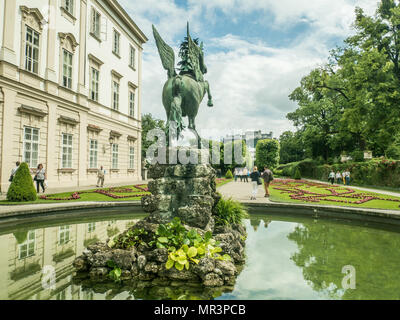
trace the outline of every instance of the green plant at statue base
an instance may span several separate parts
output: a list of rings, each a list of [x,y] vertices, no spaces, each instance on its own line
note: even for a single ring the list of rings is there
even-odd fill
[[[228,170],[225,175],[225,178],[228,179],[233,179],[233,175],[231,171],[232,170]]]
[[[297,166],[295,170],[294,177],[292,177],[296,180],[301,180],[301,175],[300,171],[298,167]]]
[[[118,237],[112,242],[114,244],[111,246],[116,246],[119,248],[124,249],[128,249],[145,243],[144,239],[143,241],[143,236],[145,236],[149,233],[142,228],[139,229],[129,229],[129,230]]]
[[[114,261],[111,260],[107,261],[107,266],[112,269],[109,273],[109,275],[110,279],[111,279],[118,283],[121,282],[121,279],[120,279],[122,272],[121,268],[114,262]]]
[[[236,201],[231,198],[227,199],[221,197],[216,207],[216,211],[215,222],[218,225],[242,224],[243,220],[249,217],[248,213],[244,207],[240,202]]]
[[[207,256],[214,259],[225,260],[231,260],[230,256],[226,254],[222,255],[221,256],[222,248],[218,246],[219,242],[212,238],[212,232],[206,232],[203,238],[194,228],[188,231],[182,224],[179,218],[175,217],[170,223],[164,224],[160,224],[154,235],[154,240],[149,242],[149,246],[168,249],[169,255],[165,267],[170,270],[173,267],[180,271],[184,269],[189,270],[191,262],[197,264],[201,258]]]
[[[29,169],[27,163],[21,163],[14,176],[10,186],[7,193],[7,201],[17,202],[34,201],[37,199],[37,195]]]

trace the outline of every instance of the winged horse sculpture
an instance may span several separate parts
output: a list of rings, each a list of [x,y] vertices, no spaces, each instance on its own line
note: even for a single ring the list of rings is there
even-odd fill
[[[183,117],[188,117],[188,129],[192,130],[197,138],[199,150],[201,147],[201,140],[195,126],[195,119],[198,113],[199,106],[207,92],[208,98],[208,106],[213,107],[212,97],[210,93],[209,83],[204,79],[203,75],[207,73],[207,68],[204,62],[203,42],[198,46],[198,39],[192,40],[189,31],[189,22],[187,25],[187,36],[181,46],[179,56],[182,60],[178,63],[180,72],[178,75],[175,68],[175,55],[173,49],[167,44],[162,39],[154,25],[153,26],[153,33],[164,70],[167,70],[168,79],[163,87],[162,100],[167,116],[166,132],[167,136],[167,145],[169,147],[170,135],[174,136],[174,132],[171,129],[172,121],[176,127],[176,139],[178,140],[182,131],[185,127],[182,120]]]

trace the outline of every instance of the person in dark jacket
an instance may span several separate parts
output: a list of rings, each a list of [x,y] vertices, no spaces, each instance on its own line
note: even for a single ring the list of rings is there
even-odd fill
[[[273,175],[272,171],[267,168],[269,167],[264,167],[264,171],[261,175],[264,181],[265,195],[265,197],[269,197],[270,196],[269,191],[269,186],[273,179]]]
[[[257,192],[258,194],[258,189],[259,179],[261,175],[260,174],[257,167],[256,166],[253,168],[253,172],[250,175],[250,176],[252,183],[252,193],[251,200],[256,200]]]

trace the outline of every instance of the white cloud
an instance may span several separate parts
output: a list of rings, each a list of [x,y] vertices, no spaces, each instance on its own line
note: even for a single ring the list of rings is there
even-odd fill
[[[351,25],[354,20],[354,6],[360,6],[370,15],[376,10],[376,0],[363,0],[359,1],[343,0],[262,0],[249,0],[245,1],[231,0],[188,0],[187,8],[179,7],[171,0],[130,1],[120,0],[139,26],[149,36],[149,42],[145,46],[143,61],[143,80],[142,109],[144,113],[150,112],[159,118],[167,119],[161,100],[162,88],[167,78],[152,37],[151,24],[155,23],[161,35],[177,52],[177,40],[185,34],[186,21],[190,20],[192,30],[201,37],[202,30],[212,27],[216,19],[222,19],[218,10],[224,13],[223,19],[236,19],[240,14],[263,10],[274,15],[273,28],[277,29],[286,28],[300,21],[308,21],[312,31],[305,34],[301,34],[287,46],[283,48],[272,47],[262,39],[249,38],[245,39],[232,34],[207,40],[205,48],[212,48],[211,54],[207,52],[205,58],[209,73],[204,77],[209,81],[214,101],[214,108],[208,108],[204,99],[197,118],[197,126],[206,135],[213,130],[223,135],[233,129],[253,129],[273,132],[277,138],[283,131],[293,129],[290,123],[285,117],[287,113],[292,111],[297,107],[287,97],[298,85],[300,80],[314,68],[325,61],[331,48],[330,40],[334,37],[346,38],[351,32]],[[271,26],[271,21],[260,21],[259,24]]]

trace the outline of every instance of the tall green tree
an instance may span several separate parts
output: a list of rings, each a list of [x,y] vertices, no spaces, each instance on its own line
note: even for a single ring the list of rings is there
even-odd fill
[[[147,114],[142,115],[142,160],[146,158],[146,153],[148,148],[154,143],[155,143],[155,138],[152,142],[147,140],[147,136],[148,132],[154,129],[160,129],[165,132],[165,123],[163,120],[157,119],[152,116],[153,115],[149,113]]]
[[[294,133],[290,131],[284,131],[279,138],[280,146],[280,163],[284,164],[292,162],[296,162],[305,159],[305,155],[306,147],[302,139],[301,131]]]

